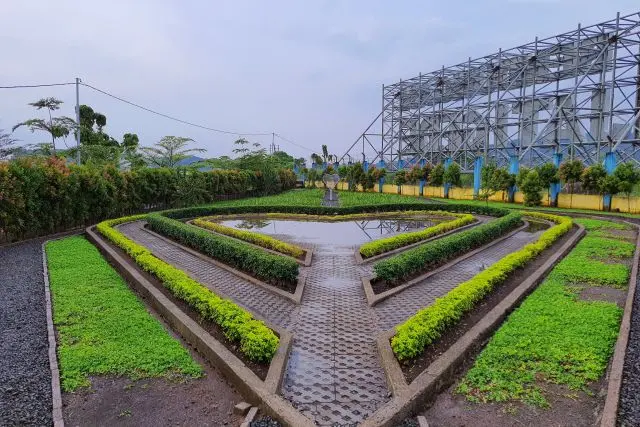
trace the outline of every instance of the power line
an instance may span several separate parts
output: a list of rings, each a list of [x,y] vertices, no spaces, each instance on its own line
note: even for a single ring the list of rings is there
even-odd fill
[[[51,87],[56,86],[61,86],[72,85],[76,84],[72,82],[68,82],[66,83],[60,83],[44,84],[22,85],[4,86],[0,86],[0,89],[9,89],[28,88]]]
[[[80,83],[80,84],[105,95],[130,105],[143,110],[160,116],[175,121],[195,127],[219,133],[234,135],[259,136],[265,136],[272,135],[272,133],[248,133],[224,130],[213,128],[191,122],[175,117],[159,112],[135,103],[122,98],[105,91],[97,88],[86,83]]]
[[[289,139],[288,139],[277,133],[274,135],[284,141],[289,143],[300,148],[307,150],[313,153],[316,151],[310,148],[299,144]]]

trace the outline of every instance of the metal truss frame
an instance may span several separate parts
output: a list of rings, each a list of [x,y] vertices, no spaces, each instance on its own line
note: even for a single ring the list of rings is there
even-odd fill
[[[580,26],[575,30],[486,56],[415,77],[382,87],[382,110],[343,156],[359,157],[372,163],[383,160],[387,168],[393,170],[400,166],[415,164],[422,160],[434,164],[449,158],[460,165],[463,171],[471,171],[476,157],[481,156],[502,166],[516,158],[524,165],[534,166],[551,161],[555,153],[562,153],[564,158],[578,158],[589,164],[603,161],[606,152],[615,151],[619,161],[634,161],[640,164],[640,11],[587,27]],[[355,155],[361,148],[361,156]]]

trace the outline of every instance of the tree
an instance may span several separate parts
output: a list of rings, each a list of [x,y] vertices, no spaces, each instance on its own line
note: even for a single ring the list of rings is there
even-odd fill
[[[523,178],[522,182],[519,186],[524,194],[524,204],[527,206],[537,206],[541,204],[542,197],[540,193],[544,188],[542,181],[540,178],[538,171],[534,169],[535,170],[529,170]]]
[[[600,164],[595,164],[584,169],[581,175],[581,180],[583,188],[588,191],[593,192],[600,193],[600,182],[607,174],[605,168]]]
[[[357,162],[348,166],[346,178],[349,186],[349,191],[357,191],[358,185],[364,183],[366,178],[366,175],[360,162]]]
[[[461,174],[459,165],[457,163],[453,163],[447,167],[443,175],[443,179],[444,183],[449,185],[451,187],[460,186],[461,178]],[[444,195],[448,198],[448,193]]]
[[[188,157],[192,153],[207,151],[200,148],[194,148],[190,149],[186,148],[189,143],[194,141],[190,138],[171,136],[165,136],[153,147],[142,147],[145,158],[148,163],[159,167],[167,167],[171,168],[175,167],[178,162]]]
[[[634,188],[640,181],[640,172],[631,161],[619,165],[615,170],[613,174],[618,180],[619,184],[619,192],[626,194],[628,205],[628,211],[631,212],[630,205],[630,197]]]
[[[550,186],[559,182],[558,169],[554,164],[550,163],[546,163],[535,168],[537,171],[541,181],[543,188],[547,188],[547,196],[550,205]]]
[[[600,179],[598,185],[599,190],[602,195],[608,194],[612,197],[620,192],[620,181],[616,176],[612,175],[607,175]],[[611,210],[611,205],[610,203],[607,210]]]
[[[71,131],[77,127],[76,121],[66,116],[56,117],[52,117],[52,112],[60,109],[60,105],[64,102],[52,97],[51,97],[41,99],[28,105],[35,107],[38,110],[45,109],[48,111],[49,121],[41,119],[30,119],[15,125],[12,129],[12,132],[23,126],[27,127],[31,132],[40,131],[48,133],[51,137],[51,149],[54,156],[56,152],[56,139],[65,138]]]
[[[12,135],[6,133],[0,128],[0,160],[5,159],[15,151],[14,143],[17,141],[10,136]]]
[[[394,182],[398,187],[398,194],[402,194],[402,187],[406,182],[407,184],[407,171],[405,170],[400,170],[395,173],[394,178]]]
[[[432,186],[439,187],[443,185],[444,181],[444,171],[445,173],[444,166],[441,164],[437,164],[432,168],[430,178],[430,183]]]
[[[498,184],[496,180],[498,178],[497,176],[498,166],[494,163],[490,163],[483,166],[481,170],[481,187],[478,196],[479,200],[484,200],[488,206],[488,199],[492,196],[499,191]]]
[[[572,198],[574,190],[574,186],[576,182],[580,180],[584,169],[583,163],[579,160],[570,160],[561,164],[558,173],[560,179],[566,183],[568,183],[570,188],[570,209],[572,206]]]

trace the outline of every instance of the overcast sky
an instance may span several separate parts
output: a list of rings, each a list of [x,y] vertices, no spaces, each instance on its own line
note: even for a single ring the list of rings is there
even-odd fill
[[[0,0],[0,86],[73,81],[76,76],[89,84],[148,107],[195,123],[236,132],[276,132],[302,145],[319,151],[320,144],[328,144],[330,151],[341,155],[381,110],[381,85],[477,57],[573,29],[580,23],[588,25],[615,18],[617,10],[624,15],[640,10],[638,0],[585,0],[401,1],[356,0],[328,1],[214,1],[114,0],[99,3],[58,0]],[[212,133],[158,117],[81,87],[81,102],[108,116],[106,131],[119,140],[124,132],[137,132],[143,145],[151,145],[167,134],[191,137],[212,156],[230,154],[236,136]],[[59,88],[0,90],[0,129],[8,129],[24,119],[40,116],[27,103],[49,95],[64,100],[62,114],[74,116],[75,92],[73,85]],[[23,143],[42,142],[47,138],[19,129],[15,134]],[[279,140],[280,148],[299,156],[309,156],[309,152]],[[268,146],[271,136],[248,138]]]

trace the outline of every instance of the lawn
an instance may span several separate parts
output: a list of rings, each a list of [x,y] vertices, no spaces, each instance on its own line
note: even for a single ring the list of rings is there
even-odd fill
[[[105,260],[94,246],[82,237],[75,236],[47,243],[46,249],[53,305],[53,320],[58,333],[58,353],[63,391],[70,392],[82,387],[90,386],[90,376],[99,375],[127,376],[132,379],[147,377],[161,377],[172,378],[199,377],[203,371],[179,341],[169,335],[160,322],[150,315],[143,304],[129,288],[125,282]]]
[[[546,279],[507,320],[491,339],[457,389],[472,401],[502,401],[516,400],[543,407],[549,405],[549,397],[545,390],[545,383],[562,384],[570,389],[588,392],[588,384],[601,378],[605,371],[617,338],[622,309],[612,302],[579,300],[578,294],[586,286],[602,286],[626,288],[631,268],[621,261],[629,261],[635,249],[634,245],[609,232],[624,227],[607,221],[576,219],[589,231],[572,252],[555,267]]]

